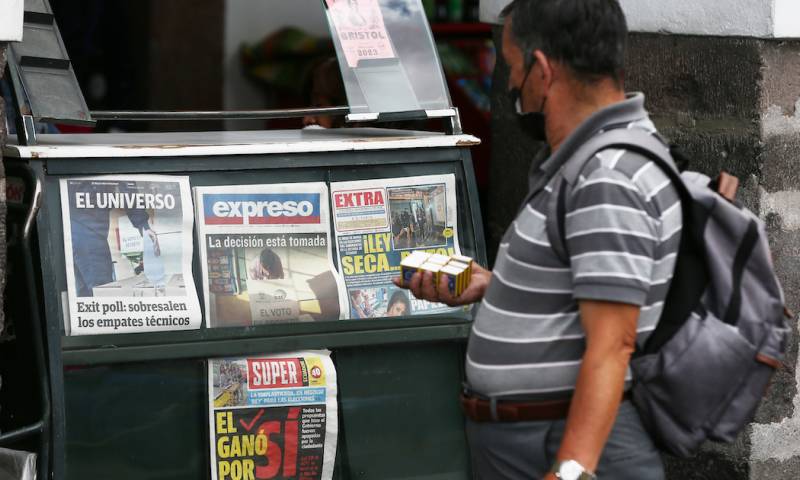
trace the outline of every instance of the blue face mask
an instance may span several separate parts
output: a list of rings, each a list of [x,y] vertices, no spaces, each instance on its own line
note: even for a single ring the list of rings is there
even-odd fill
[[[509,90],[509,95],[515,107],[515,111],[525,131],[533,138],[538,141],[546,142],[545,116],[543,110],[546,97],[543,100],[539,111],[529,112],[522,111],[522,89],[526,83],[529,76],[535,59],[528,68],[522,83],[520,87]]]

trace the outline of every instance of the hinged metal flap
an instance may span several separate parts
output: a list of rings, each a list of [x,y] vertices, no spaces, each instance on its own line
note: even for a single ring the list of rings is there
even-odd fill
[[[10,44],[8,62],[11,79],[20,114],[33,116],[36,121],[88,125],[94,124],[80,88],[49,4],[48,0],[25,0],[25,6],[22,42]]]

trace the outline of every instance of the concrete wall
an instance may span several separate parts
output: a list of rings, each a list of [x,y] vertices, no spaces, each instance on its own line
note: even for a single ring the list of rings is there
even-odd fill
[[[634,33],[630,37],[626,79],[628,90],[642,90],[647,97],[647,106],[660,130],[684,149],[692,160],[690,168],[714,175],[724,168],[743,180],[740,200],[767,221],[776,268],[784,287],[789,309],[800,311],[800,120],[800,40],[783,40],[736,37]],[[741,480],[762,479],[795,480],[800,477],[800,395],[798,391],[797,319],[792,322],[795,333],[784,368],[775,375],[771,388],[752,425],[731,445],[708,444],[693,458],[686,460],[667,459],[668,478],[676,480],[699,479]],[[507,67],[499,56],[492,96],[493,146],[488,205],[487,235],[492,253],[527,189],[526,174],[538,145],[530,141],[520,130],[506,91]],[[498,26],[493,34],[499,50],[501,38]]]
[[[800,3],[795,0],[618,0],[626,13],[630,30],[639,32],[721,36],[735,36],[765,38],[800,38]],[[499,24],[498,14],[511,0],[481,0],[481,21]]]

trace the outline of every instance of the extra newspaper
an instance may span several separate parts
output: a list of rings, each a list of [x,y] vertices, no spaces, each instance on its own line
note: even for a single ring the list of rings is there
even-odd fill
[[[195,196],[207,323],[208,327],[245,326],[278,322],[336,320],[342,317],[345,303],[343,282],[335,269],[330,247],[330,232],[328,190],[324,182],[245,186],[195,187]]]
[[[337,444],[337,390],[336,373],[328,351],[305,351],[285,354],[273,354],[257,357],[209,360],[209,405],[211,468],[213,480],[238,478],[315,480],[332,478]]]
[[[193,214],[188,177],[148,175],[128,175],[62,179],[60,184],[68,293],[69,333],[75,335],[197,329],[201,322],[201,313],[192,273],[192,249]]]
[[[395,287],[391,280],[399,275],[401,259],[416,250],[447,255],[460,254],[456,225],[455,177],[453,174],[331,183],[334,224],[337,242],[339,266],[347,288],[350,319],[437,313],[451,309],[443,305],[416,299],[406,291]]]

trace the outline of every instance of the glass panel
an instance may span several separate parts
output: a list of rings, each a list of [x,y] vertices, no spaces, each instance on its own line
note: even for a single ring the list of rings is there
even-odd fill
[[[353,114],[449,109],[451,104],[430,29],[420,0],[322,0],[325,7],[340,65],[350,107]]]

